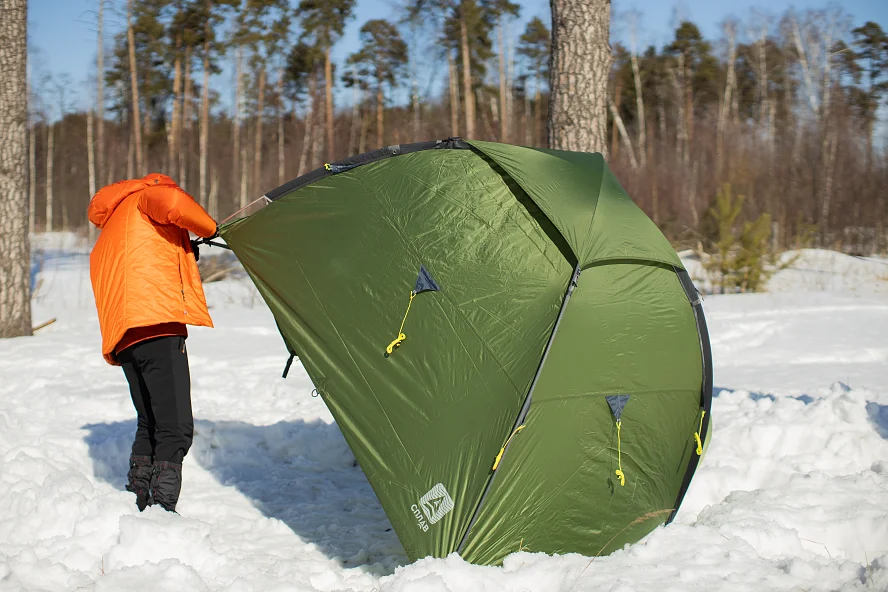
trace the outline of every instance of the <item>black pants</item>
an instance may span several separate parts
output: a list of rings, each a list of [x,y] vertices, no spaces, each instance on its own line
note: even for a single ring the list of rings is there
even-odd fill
[[[190,375],[184,337],[172,336],[156,338],[138,343],[121,352],[118,356],[129,384],[133,403],[137,412],[138,422],[131,454],[153,457],[155,461],[181,463],[190,448],[193,437],[193,420],[190,395]]]

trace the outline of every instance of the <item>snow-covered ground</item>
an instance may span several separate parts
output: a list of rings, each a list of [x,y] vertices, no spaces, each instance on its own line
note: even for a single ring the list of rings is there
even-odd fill
[[[225,591],[342,590],[406,592],[629,590],[888,590],[888,261],[867,261],[823,251],[802,251],[796,263],[770,280],[771,293],[707,297],[704,304],[712,336],[717,394],[713,404],[714,438],[675,522],[637,544],[599,558],[516,553],[500,568],[471,566],[455,556],[409,564],[387,519],[331,417],[301,369],[295,366],[286,382],[279,377],[287,355],[269,312],[246,279],[236,278],[206,285],[216,330],[192,329],[189,344],[197,435],[185,464],[179,517],[152,507],[141,515],[123,487],[135,416],[122,372],[104,363],[89,281],[86,250],[74,235],[55,235],[34,241],[42,269],[35,278],[34,323],[58,318],[34,337],[0,341],[0,590]]]

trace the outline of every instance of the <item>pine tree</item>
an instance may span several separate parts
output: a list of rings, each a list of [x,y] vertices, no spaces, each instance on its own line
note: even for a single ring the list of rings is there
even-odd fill
[[[365,80],[372,79],[376,90],[377,147],[385,147],[384,122],[385,88],[394,89],[404,75],[407,62],[407,47],[396,27],[388,21],[381,19],[367,21],[360,30],[362,46],[359,51],[349,56],[348,63],[357,66],[355,77]]]
[[[324,54],[326,126],[326,152],[328,161],[332,162],[335,158],[334,116],[333,93],[333,68],[331,58],[332,47],[342,34],[346,23],[353,15],[355,0],[301,0],[297,8],[302,18],[302,25],[305,39],[310,39]]]

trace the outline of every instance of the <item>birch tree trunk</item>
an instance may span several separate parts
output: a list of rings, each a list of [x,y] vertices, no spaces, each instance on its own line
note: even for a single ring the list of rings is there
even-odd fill
[[[132,18],[133,0],[128,0],[127,19],[127,30],[129,57],[131,87],[132,103],[132,124],[134,129],[135,159],[135,167],[139,174],[143,174],[144,164],[142,146],[141,122],[139,100],[138,81],[136,65],[134,33],[132,23]]]
[[[30,284],[30,252],[28,234],[27,166],[28,116],[27,59],[27,0],[4,0],[0,5],[0,71],[4,72],[0,84],[0,338],[31,335]]]
[[[474,138],[475,134],[475,98],[472,89],[471,62],[470,58],[467,26],[465,14],[465,4],[463,1],[460,8],[460,32],[463,74],[463,93],[465,104],[465,120],[466,138]]]
[[[638,163],[632,146],[631,141],[619,112],[612,101],[608,98],[608,106],[612,117],[614,121],[614,129],[618,130],[625,148],[629,156],[631,166],[634,170],[638,168]]]
[[[610,149],[612,159],[616,160],[618,157],[618,147],[617,143],[618,131],[616,124],[612,128],[612,133]],[[621,102],[621,95],[622,89],[621,80],[618,79],[615,86],[615,97],[614,101],[618,106]],[[608,98],[608,107],[611,112],[612,116],[615,110],[612,106],[612,102],[609,96]],[[615,117],[613,121],[617,121]]]
[[[331,54],[331,48],[327,47],[325,51],[325,83],[326,99],[325,103],[326,115],[326,152],[328,162],[333,162],[335,154],[334,145],[334,119],[333,96],[332,88],[333,84]]]
[[[550,82],[550,100],[548,124],[548,144],[550,148],[601,153],[606,157],[607,81],[613,58],[609,44],[610,0],[550,0],[552,15],[552,46]]]

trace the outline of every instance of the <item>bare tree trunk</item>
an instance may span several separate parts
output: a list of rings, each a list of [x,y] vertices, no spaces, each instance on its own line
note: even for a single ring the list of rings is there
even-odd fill
[[[459,102],[459,95],[456,68],[452,53],[449,49],[447,52],[448,61],[450,100],[451,130],[451,135],[455,137],[459,135],[458,115],[460,107]]]
[[[421,140],[420,136],[421,120],[421,110],[419,97],[418,84],[414,73],[412,74],[411,87],[412,110],[413,120],[413,136],[412,141],[417,142]]]
[[[309,87],[307,112],[304,121],[304,130],[299,163],[296,176],[301,176],[305,171],[312,139],[313,113],[314,97],[316,90],[316,85],[313,75],[309,82]]]
[[[640,76],[640,72],[637,55],[636,20],[634,16],[631,28],[631,61],[636,97],[636,102],[638,125],[638,149],[640,157],[641,166],[645,166],[647,158],[646,133],[646,121],[644,109],[643,92]]]
[[[360,93],[359,84],[356,83],[352,85],[352,106],[349,131],[349,141],[348,148],[349,154],[355,154],[357,149],[356,147],[359,119],[359,97]]]
[[[109,152],[107,165],[106,170],[107,174],[105,184],[109,185],[113,183],[115,179],[120,178],[116,175],[117,157],[117,150],[113,150]]]
[[[103,168],[105,164],[104,116],[104,40],[103,36],[104,8],[105,0],[98,0],[97,39],[97,83],[96,106],[96,116],[97,120],[96,131],[97,143],[95,160],[96,164],[97,178],[101,180]],[[90,225],[91,232],[93,227]]]
[[[232,134],[232,159],[233,163],[232,170],[232,187],[237,187],[240,173],[239,168],[246,165],[240,162],[240,157],[241,151],[240,146],[241,142],[240,138],[241,124],[241,104],[243,89],[243,47],[238,47],[236,51],[236,73],[234,111],[234,118]]]
[[[483,96],[481,94],[480,89],[475,89],[475,95],[476,105],[481,107],[479,109],[483,125],[486,133],[489,138],[495,138],[496,134],[487,115],[487,112],[484,106]],[[496,101],[490,96],[490,104],[491,112],[496,111]]]
[[[143,174],[145,162],[143,158],[140,109],[137,71],[136,67],[135,44],[132,22],[133,0],[128,0],[127,21],[127,30],[129,54],[130,75],[132,99],[132,120],[135,132],[134,142],[135,144],[135,166],[138,170],[139,174]]]
[[[209,133],[209,88],[210,70],[209,41],[210,23],[209,18],[205,25],[205,33],[203,64],[203,85],[201,91],[200,149],[199,178],[199,203],[206,208],[208,206],[207,195],[207,156]],[[215,218],[219,214],[210,207],[209,214]]]
[[[506,108],[505,112],[508,125],[508,132],[507,136],[511,137],[514,133],[513,129],[515,124],[514,93],[514,75],[515,61],[514,40],[511,34],[511,22],[507,19],[506,21],[504,34],[506,42],[507,56],[506,81]]]
[[[366,110],[362,106],[361,112],[361,116],[360,133],[359,142],[358,153],[365,153],[368,128],[368,122],[369,118],[367,117]],[[366,97],[362,97],[362,105],[366,103]]]
[[[284,72],[283,65],[278,70],[277,88],[278,102],[278,185],[282,185],[285,181],[285,115],[283,90]]]
[[[475,137],[475,99],[472,87],[471,65],[466,18],[465,11],[465,2],[460,4],[460,33],[463,71],[463,91],[465,103],[465,119],[466,137],[471,139]]]
[[[175,47],[176,57],[174,64],[173,93],[173,99],[170,126],[170,131],[168,137],[168,170],[172,172],[174,164],[177,160],[176,150],[178,146],[177,138],[179,131],[180,109],[182,94],[182,68],[180,48],[181,44],[181,33],[176,37],[176,43]]]
[[[759,81],[759,87],[758,91],[759,99],[759,125],[764,127],[767,117],[768,79],[766,53],[766,44],[768,28],[766,20],[762,26],[761,35],[756,44],[758,57]]]
[[[36,228],[36,154],[36,127],[33,123],[29,122],[29,183],[28,190],[29,194],[28,225],[28,230],[29,234],[34,235]]]
[[[90,200],[96,193],[97,189],[95,159],[94,130],[94,115],[92,109],[87,112],[87,145],[88,167],[88,183]],[[87,223],[90,244],[95,237],[95,226],[91,224]]]
[[[612,128],[612,133],[610,149],[612,159],[616,160],[618,157],[618,147],[617,142],[618,130],[615,124]],[[614,100],[617,105],[621,104],[621,95],[622,87],[621,82],[618,78],[615,88],[615,98]],[[611,109],[611,100],[608,96],[609,110],[610,108],[612,115],[615,109]]]
[[[54,146],[54,126],[51,122],[47,124],[46,173],[45,185],[46,189],[46,195],[45,232],[53,232],[53,227],[54,216],[53,207],[54,203],[53,188]]]
[[[378,78],[377,83],[376,109],[377,137],[377,147],[381,148],[385,146],[384,133],[384,98],[382,80]]]
[[[684,75],[683,56],[679,53],[678,60],[679,65],[678,69],[681,74],[682,81],[680,84],[674,70],[670,68],[670,75],[676,94],[676,101],[678,128],[676,136],[676,153],[681,155],[681,161],[685,167],[688,163],[688,143],[687,123],[688,119],[685,112],[686,104],[683,100]]]
[[[498,59],[499,71],[499,78],[500,140],[502,142],[509,142],[509,123],[507,97],[507,90],[505,46],[502,23],[497,23],[497,32],[499,52]]]
[[[716,152],[717,172],[720,174],[723,165],[724,135],[728,113],[732,103],[732,97],[734,86],[735,65],[736,57],[736,28],[733,22],[727,22],[725,25],[725,33],[728,39],[729,47],[728,68],[725,93],[719,115],[717,127],[717,143]]]
[[[247,155],[246,146],[247,142],[241,142],[240,151],[240,158],[242,163],[240,180],[239,203],[240,208],[246,207],[248,203],[248,176]]]
[[[542,143],[542,139],[545,133],[545,127],[546,123],[543,120],[542,98],[541,89],[543,81],[542,71],[539,71],[535,80],[535,87],[533,109],[533,145],[538,146]]]
[[[27,61],[27,0],[4,0],[0,7],[0,69],[3,73],[0,89],[0,338],[31,335],[30,284],[30,251],[28,235],[27,166],[28,114]]]
[[[327,47],[325,51],[325,83],[326,99],[325,103],[326,115],[326,152],[328,161],[333,162],[335,156],[334,141],[334,118],[333,95],[332,89],[333,85],[331,53],[331,48]]]
[[[609,43],[610,0],[550,0],[552,15],[552,48],[550,82],[550,100],[548,130],[548,144],[550,148],[602,153],[606,158],[607,82],[612,62],[611,49]]]
[[[618,130],[623,142],[625,148],[629,156],[631,166],[634,170],[638,168],[638,164],[631,142],[631,140],[627,132],[621,117],[613,102],[608,98],[608,106],[612,117],[614,121],[614,128]],[[617,157],[615,153],[614,158]]]
[[[212,218],[218,218],[218,208],[219,210],[218,198],[219,176],[215,168],[214,168],[212,180],[209,190],[208,202]]]
[[[135,174],[135,144],[134,139],[135,135],[135,131],[132,126],[128,135],[127,169],[126,174],[127,179],[132,179]]]
[[[263,63],[259,76],[258,101],[257,107],[255,136],[254,147],[254,165],[252,185],[250,194],[256,194],[261,191],[262,183],[261,175],[262,171],[262,144],[263,124],[264,104],[266,80],[266,69]]]
[[[179,183],[182,188],[187,190],[188,182],[188,169],[187,164],[188,149],[190,144],[189,140],[191,129],[191,109],[193,90],[193,83],[191,73],[192,48],[190,46],[186,49],[185,60],[183,103],[181,109],[181,122],[178,129],[176,150],[178,154]]]
[[[524,98],[524,144],[527,146],[533,146],[532,127],[535,123],[531,112],[530,98],[526,88],[525,87]]]

